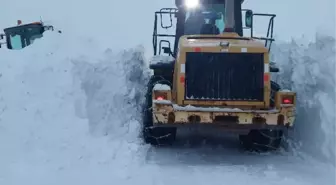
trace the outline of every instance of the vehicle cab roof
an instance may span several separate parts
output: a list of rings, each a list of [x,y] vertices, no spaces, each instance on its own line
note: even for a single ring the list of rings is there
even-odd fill
[[[16,32],[14,31],[19,30],[27,28],[38,28],[42,27],[42,24],[39,22],[36,22],[32,23],[26,24],[14,26],[7,28],[4,29],[5,34],[7,32]]]
[[[226,0],[199,0],[199,3],[202,4],[208,4],[219,3],[223,3],[224,5],[225,1]],[[183,4],[185,0],[175,0],[175,3],[176,7],[180,7],[182,4],[183,6]],[[245,0],[235,0],[237,1],[241,1],[242,4]]]

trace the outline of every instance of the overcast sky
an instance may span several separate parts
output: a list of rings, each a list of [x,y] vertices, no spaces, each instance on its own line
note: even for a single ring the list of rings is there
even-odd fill
[[[42,16],[43,20],[50,22],[63,29],[64,34],[76,34],[78,37],[87,38],[91,37],[104,46],[114,48],[120,48],[131,47],[138,44],[144,44],[148,50],[152,51],[152,37],[154,12],[162,7],[174,7],[174,0],[147,0],[143,1],[133,0],[97,0],[93,1],[73,0],[52,0],[12,0],[2,2],[2,8],[0,14],[0,26],[2,28],[16,24],[16,19],[22,19],[24,23],[30,21],[36,21]],[[287,40],[293,37],[298,37],[305,35],[309,38],[313,37],[318,29],[330,34],[335,34],[335,0],[245,0],[244,7],[252,9],[256,12],[277,14],[275,25],[275,33],[278,39]],[[267,25],[261,20],[256,26],[256,30],[261,32],[267,29]]]

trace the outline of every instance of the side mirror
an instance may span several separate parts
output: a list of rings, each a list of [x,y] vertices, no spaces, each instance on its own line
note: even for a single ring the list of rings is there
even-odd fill
[[[172,55],[172,52],[170,47],[162,47],[164,53],[167,54]]]
[[[277,67],[270,67],[270,72],[276,72],[276,73],[280,71],[281,70]]]
[[[252,28],[253,24],[253,14],[252,10],[247,10],[245,14],[245,26],[249,28]]]
[[[273,62],[270,62],[270,72],[275,72],[276,73],[280,71],[281,70],[277,67],[279,66],[275,66],[277,65]]]
[[[9,38],[7,44],[8,49],[18,50],[20,49],[22,49],[27,46],[24,46],[22,41],[23,39],[21,35],[10,35],[8,36]]]

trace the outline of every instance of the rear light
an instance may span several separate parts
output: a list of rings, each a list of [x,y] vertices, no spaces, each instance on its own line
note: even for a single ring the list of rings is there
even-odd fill
[[[283,97],[282,98],[282,104],[293,104],[293,97],[291,96],[292,97],[285,96]]]
[[[159,84],[155,84],[154,88],[153,86],[152,95],[152,100],[157,101],[171,101],[171,92],[170,87],[169,85]],[[160,103],[159,102],[156,102],[156,103]],[[163,103],[164,102],[160,102],[161,103]]]
[[[167,94],[168,93],[155,91],[154,94],[154,99],[157,100],[167,100]]]
[[[166,99],[162,96],[158,96],[157,98],[156,96],[156,100],[162,100]]]
[[[292,101],[289,99],[283,99],[283,103],[286,104],[292,104]]]
[[[275,101],[275,107],[279,109],[283,107],[295,107],[296,103],[296,93],[288,90],[287,91],[283,90],[281,91],[276,92]]]

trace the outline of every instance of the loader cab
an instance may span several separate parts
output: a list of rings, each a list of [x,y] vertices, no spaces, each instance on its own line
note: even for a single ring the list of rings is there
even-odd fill
[[[6,28],[4,30],[3,38],[5,38],[6,42],[7,48],[13,50],[19,50],[24,48],[32,44],[37,39],[39,39],[43,37],[43,33],[47,30],[53,30],[53,26],[45,26],[40,22],[34,22],[36,23],[32,23]],[[17,22],[20,23],[20,21]]]
[[[242,23],[241,4],[243,0],[231,0],[235,3],[234,7],[235,11],[234,27],[233,30],[225,30],[226,19],[229,14],[227,14],[225,4],[225,0],[175,0],[175,4],[177,8],[163,8],[159,11],[155,12],[154,32],[153,36],[154,54],[161,54],[162,46],[165,53],[175,56],[179,38],[184,35],[217,35],[225,31],[232,31],[237,33],[242,37]],[[172,34],[158,34],[158,28],[157,22],[160,18],[161,22],[161,28],[169,30],[176,33]],[[170,37],[170,39],[165,39],[158,42],[157,37]],[[168,22],[162,19],[169,17]],[[169,44],[173,41],[174,45]],[[168,48],[170,48],[170,53]]]
[[[224,29],[224,24],[223,15],[222,11],[203,11],[195,10],[197,11],[192,11],[186,12],[186,18],[184,24],[184,35],[191,35],[210,34],[220,34]]]
[[[241,3],[243,2],[240,0],[231,0],[234,4],[234,12],[239,12],[234,15],[228,14],[226,7],[225,0],[186,0],[184,1],[180,0],[176,0],[176,5],[178,9],[181,14],[177,16],[177,21],[182,18],[181,23],[183,20],[183,26],[178,26],[177,29],[179,28],[184,31],[182,35],[190,35],[219,34],[225,31],[233,31],[237,33],[242,36]],[[214,25],[219,31],[219,33],[202,33],[202,25]],[[229,16],[234,16],[234,25],[233,30],[225,30],[226,21]]]
[[[275,16],[274,14],[255,14],[252,10],[242,9],[243,0],[175,0],[176,8],[163,8],[159,11],[155,12],[153,38],[153,45],[154,55],[160,55],[163,53],[176,57],[178,42],[181,36],[186,35],[217,35],[224,32],[234,32],[241,36],[248,37],[265,41],[265,46],[270,49],[272,41],[274,41],[273,36],[273,23]],[[270,17],[267,33],[267,37],[253,37],[253,21],[255,16],[266,16]],[[206,25],[216,27],[219,31],[219,33],[215,31],[211,33],[207,32],[202,32],[202,26]],[[226,1],[230,1],[234,4],[231,8],[226,7]],[[234,25],[226,29],[229,20],[233,21],[229,23]],[[251,31],[247,34],[244,34],[244,29],[248,29]],[[161,29],[165,29],[165,33],[161,35]]]

